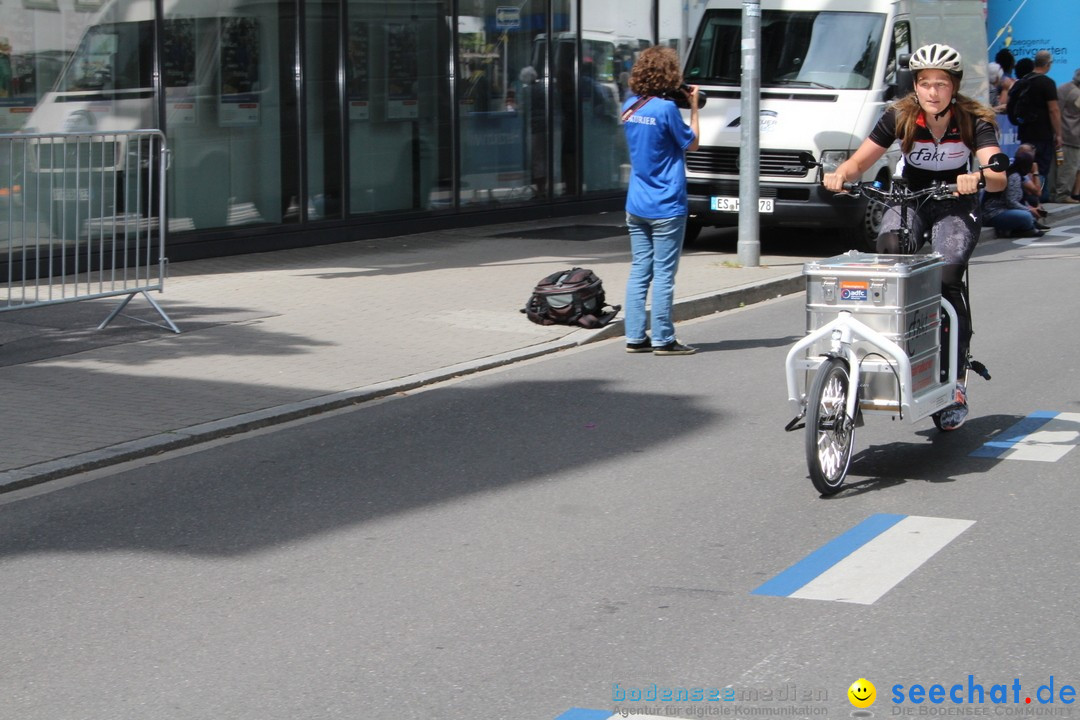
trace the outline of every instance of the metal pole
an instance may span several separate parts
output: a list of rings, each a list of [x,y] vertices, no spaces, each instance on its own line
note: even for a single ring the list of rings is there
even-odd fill
[[[759,178],[759,134],[760,124],[759,115],[760,69],[759,60],[760,0],[743,0],[742,29],[742,56],[740,144],[739,181],[739,196],[740,206],[737,249],[738,262],[743,266],[755,267],[760,265]]]
[[[688,56],[689,44],[689,24],[690,0],[684,0],[682,8],[680,45],[679,50],[681,63],[685,64]]]

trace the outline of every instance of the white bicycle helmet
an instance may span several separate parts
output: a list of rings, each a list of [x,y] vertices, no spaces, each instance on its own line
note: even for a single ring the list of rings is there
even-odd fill
[[[947,45],[934,43],[918,48],[909,60],[909,69],[916,74],[920,71],[930,69],[942,70],[954,76],[958,79],[962,79],[963,72],[961,56],[958,51]]]

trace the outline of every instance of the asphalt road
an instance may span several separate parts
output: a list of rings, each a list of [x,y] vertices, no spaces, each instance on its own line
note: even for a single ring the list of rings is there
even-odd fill
[[[1080,451],[1042,462],[970,456],[1033,412],[1080,413],[1077,389],[1080,244],[1038,247],[999,241],[985,243],[973,264],[974,348],[995,377],[971,383],[972,420],[955,434],[874,416],[859,432],[848,488],[827,500],[816,495],[807,476],[802,435],[782,430],[791,416],[783,383],[783,355],[804,330],[802,297],[787,298],[682,325],[679,338],[701,348],[695,357],[625,355],[619,341],[606,342],[205,448],[0,497],[0,716],[3,720],[397,718],[550,720],[570,708],[635,709],[690,716],[760,717],[789,707],[788,717],[852,716],[846,688],[861,677],[877,685],[876,717],[972,709],[999,716],[1032,710],[1068,712],[1063,686],[1080,687],[1077,485]],[[967,521],[963,530],[869,604],[757,595],[754,589],[879,513]],[[1019,704],[892,703],[896,684],[906,697],[912,685],[1010,687],[1017,681]],[[648,702],[656,688],[719,688],[731,701]],[[1063,451],[1080,442],[1074,421],[1043,440]],[[1040,705],[1037,692],[1053,676],[1055,704]]]

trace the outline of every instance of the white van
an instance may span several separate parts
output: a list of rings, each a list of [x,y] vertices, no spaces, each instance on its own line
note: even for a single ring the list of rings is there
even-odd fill
[[[798,161],[800,153],[809,152],[830,170],[847,158],[865,139],[887,105],[901,93],[907,71],[896,72],[901,57],[930,42],[946,43],[956,48],[964,59],[963,93],[986,103],[988,91],[986,30],[983,0],[761,0],[760,57],[760,218],[762,227],[826,228],[846,235],[854,245],[873,244],[881,216],[863,200],[836,201]],[[708,100],[700,115],[700,150],[686,154],[690,213],[686,239],[693,240],[703,226],[737,226],[741,109],[741,50],[742,0],[710,0],[698,26],[685,69],[686,82],[702,86]],[[900,154],[895,146],[862,179],[889,182]]]

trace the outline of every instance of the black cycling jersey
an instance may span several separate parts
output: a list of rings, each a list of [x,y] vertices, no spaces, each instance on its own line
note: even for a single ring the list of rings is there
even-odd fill
[[[981,119],[976,119],[974,139],[975,149],[969,148],[964,144],[954,113],[950,118],[947,129],[940,142],[936,141],[927,126],[924,114],[920,112],[916,122],[914,141],[910,152],[903,156],[903,175],[912,189],[921,189],[930,186],[934,181],[955,182],[958,175],[968,171],[970,160],[974,150],[999,145],[993,124]],[[875,143],[887,149],[896,141],[896,107],[889,107],[868,136]]]

